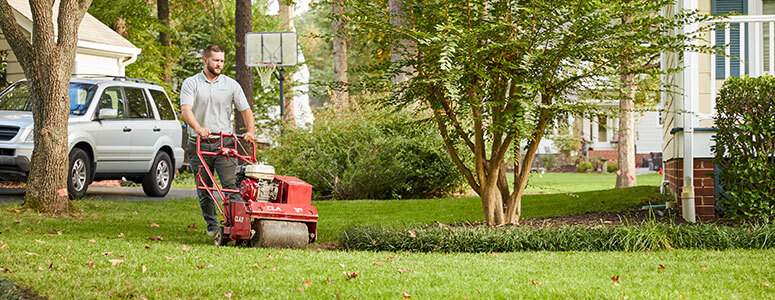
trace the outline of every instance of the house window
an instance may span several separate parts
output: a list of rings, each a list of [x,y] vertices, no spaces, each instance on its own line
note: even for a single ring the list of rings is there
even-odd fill
[[[598,119],[598,141],[601,142],[605,142],[607,138],[607,129],[606,127],[607,119],[602,117]]]
[[[736,57],[740,57],[740,23],[731,23],[729,27],[730,40],[725,41],[725,30],[716,30],[715,35],[716,46],[721,47],[728,43],[731,56]],[[747,0],[712,0],[712,15],[721,15],[729,13],[748,14]],[[725,74],[725,56],[716,55],[716,79],[724,79],[728,77],[740,77],[740,61],[736,59],[730,59],[730,74]]]
[[[769,26],[767,26],[767,22],[763,24],[766,26],[762,26],[763,32],[763,44],[764,48],[763,50],[764,70],[770,70],[769,59],[769,51],[770,40],[774,38],[775,33],[771,32]],[[775,0],[762,0],[762,14],[767,15],[775,15]]]

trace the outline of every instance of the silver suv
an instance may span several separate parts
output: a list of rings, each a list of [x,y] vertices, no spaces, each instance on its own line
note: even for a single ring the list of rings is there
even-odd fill
[[[90,183],[95,180],[118,179],[124,178],[141,183],[147,196],[162,197],[168,193],[176,169],[183,164],[182,133],[181,124],[177,119],[174,109],[163,88],[146,80],[123,77],[104,77],[100,78],[72,78],[69,87],[70,111],[68,133],[69,168],[68,177],[68,191],[71,198],[84,197]],[[26,181],[30,168],[30,163],[33,147],[33,120],[29,99],[28,81],[22,80],[13,84],[0,93],[0,181]]]

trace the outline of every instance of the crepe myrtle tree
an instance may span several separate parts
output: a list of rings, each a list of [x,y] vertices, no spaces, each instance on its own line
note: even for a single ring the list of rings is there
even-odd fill
[[[383,1],[348,0],[348,20],[359,33],[381,44],[382,49],[401,52],[401,60],[378,59],[366,70],[371,75],[370,88],[389,95],[380,100],[389,105],[407,105],[428,114],[436,124],[451,157],[473,190],[481,196],[485,219],[488,225],[516,224],[521,217],[521,200],[540,141],[557,123],[571,115],[592,115],[604,113],[596,103],[581,100],[578,95],[599,89],[607,77],[644,72],[628,62],[643,55],[662,52],[701,51],[702,47],[694,45],[700,31],[684,33],[676,30],[687,24],[708,19],[694,11],[678,11],[670,17],[660,16],[661,8],[674,4],[669,0],[640,1],[514,0],[431,0],[404,0],[404,26],[395,26]],[[509,153],[515,165],[513,186],[507,184],[505,162]],[[411,40],[412,47],[396,47],[396,41]],[[405,82],[390,83],[399,74],[409,77]],[[625,16],[636,16],[631,22],[620,22]]]
[[[34,147],[25,199],[26,204],[40,212],[59,214],[67,213],[69,209],[66,180],[68,176],[68,129],[69,107],[68,86],[74,62],[79,26],[92,0],[59,0],[57,17],[54,19],[55,0],[29,1],[32,15],[32,27],[31,38],[25,34],[22,28],[16,21],[13,11],[7,0],[0,0],[0,28],[8,43],[18,59],[30,86],[30,100],[34,121]]]

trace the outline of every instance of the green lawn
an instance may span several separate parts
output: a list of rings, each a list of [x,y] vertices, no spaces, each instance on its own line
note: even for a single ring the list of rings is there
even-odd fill
[[[27,212],[15,212],[13,204],[0,207],[0,276],[52,299],[148,298],[153,299],[225,299],[233,292],[233,299],[302,298],[382,298],[402,299],[402,291],[416,299],[567,298],[690,298],[732,298],[759,299],[775,297],[774,251],[770,250],[617,252],[584,253],[572,252],[486,253],[479,254],[403,253],[348,251],[256,249],[211,246],[209,237],[205,236],[197,201],[192,198],[162,202],[112,202],[82,199],[73,203],[84,212],[77,219],[51,218]],[[355,224],[404,225],[408,224],[482,220],[478,197],[455,199],[315,202],[320,214],[320,238],[324,241],[335,240],[342,229]],[[524,198],[525,218],[628,208],[648,200],[656,194],[656,186],[642,186],[634,189],[529,195]],[[594,190],[593,181],[580,176],[583,184]],[[610,178],[595,179],[598,185],[609,184]],[[546,175],[533,181],[540,183],[545,179],[559,180]],[[357,271],[355,279],[346,278]]]
[[[336,293],[342,297],[367,299],[382,298],[402,299],[401,292],[409,293],[414,299],[569,298],[680,298],[684,296],[690,299],[720,298],[762,299],[775,297],[774,254],[773,250],[617,252],[535,252],[519,253],[445,254],[259,249],[211,246],[201,230],[190,230],[187,226],[201,221],[191,201],[151,202],[137,203],[89,201],[76,202],[86,214],[78,220],[46,218],[33,214],[16,213],[5,207],[0,211],[0,276],[52,299],[148,298],[153,299],[226,299],[225,294],[232,293],[235,299],[292,298],[335,298]],[[348,280],[346,273],[360,272],[354,279]],[[161,236],[163,241],[148,240]],[[618,275],[618,282],[610,279]]]
[[[526,193],[551,193],[574,192],[602,190],[610,189],[614,188],[616,180],[616,175],[612,173],[550,173],[540,174],[535,172],[530,174]],[[657,174],[647,174],[637,176],[638,186],[660,186],[662,179],[661,175]],[[506,177],[510,184],[513,182],[513,175],[511,173]]]

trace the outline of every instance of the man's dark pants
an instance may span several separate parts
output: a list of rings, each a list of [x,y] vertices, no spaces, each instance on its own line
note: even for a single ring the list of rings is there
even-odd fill
[[[218,156],[203,156],[205,162],[214,176],[216,172],[220,178],[221,188],[232,189],[238,189],[236,182],[236,173],[237,159]],[[197,193],[203,217],[207,224],[207,231],[216,231],[219,227],[216,205],[206,190],[199,190],[198,188]],[[188,145],[190,155],[189,160],[198,186],[201,186],[198,174],[200,167],[202,164],[196,153],[196,141],[189,141]],[[218,152],[221,145],[220,141],[216,141],[209,143],[203,142],[200,143],[202,151]],[[208,187],[214,187],[204,168],[201,168],[201,175],[204,185]],[[233,148],[234,142],[232,138],[224,138],[223,143],[224,147]],[[212,191],[216,198],[219,198],[217,191]],[[217,199],[220,203],[222,199]]]

